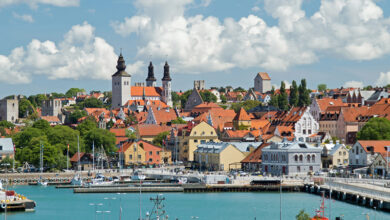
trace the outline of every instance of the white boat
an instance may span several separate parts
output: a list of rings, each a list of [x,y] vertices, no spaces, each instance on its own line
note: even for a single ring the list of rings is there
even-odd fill
[[[75,174],[75,175],[71,181],[71,185],[77,186],[81,186],[83,185],[83,181],[80,175],[79,174]]]
[[[40,186],[47,186],[48,184],[49,183],[45,180],[41,178],[37,181],[37,185]]]
[[[96,177],[91,180],[91,182],[87,183],[87,186],[106,186],[113,185],[114,183],[114,181],[107,180],[102,174],[96,174]]]

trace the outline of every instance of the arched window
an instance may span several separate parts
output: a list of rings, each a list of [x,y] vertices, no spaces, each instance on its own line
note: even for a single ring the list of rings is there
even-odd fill
[[[303,155],[300,155],[299,157],[299,161],[303,161]]]
[[[312,155],[312,161],[314,164],[315,160],[315,155]]]
[[[307,162],[310,162],[310,155],[307,155]]]
[[[297,163],[298,159],[298,155],[295,155],[295,160]]]

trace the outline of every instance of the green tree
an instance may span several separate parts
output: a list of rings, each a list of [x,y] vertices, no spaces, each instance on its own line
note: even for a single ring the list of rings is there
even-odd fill
[[[115,134],[114,134],[107,130],[105,129],[95,128],[93,129],[88,131],[84,137],[84,142],[86,147],[86,151],[91,151],[93,142],[97,147],[103,146],[103,147],[105,151],[108,155],[111,155],[115,154],[116,150],[117,150],[115,146],[116,140]]]
[[[310,214],[307,214],[304,210],[300,210],[299,214],[297,215],[296,216],[296,220],[309,220],[311,219],[309,215]]]
[[[48,130],[46,134],[48,141],[50,145],[55,146],[65,155],[66,155],[67,150],[67,146],[69,143],[69,154],[72,155],[77,152],[77,138],[79,135],[79,131],[71,129],[70,127],[61,125],[58,125]],[[84,152],[84,144],[83,140],[80,136],[79,138],[80,150]]]
[[[217,102],[217,98],[214,94],[207,90],[203,91],[201,91],[200,94],[204,102],[215,102],[213,103]]]
[[[36,94],[38,95],[33,95],[28,97],[28,99],[33,106],[36,107],[41,107],[44,100],[48,100],[48,97],[44,94]]]
[[[5,120],[1,121],[0,122],[0,127],[8,128],[9,129],[13,129],[15,126],[13,123]]]
[[[288,96],[286,92],[284,80],[283,82],[282,80],[280,90],[280,94],[278,96],[278,107],[282,110],[288,110],[289,106],[288,108]]]
[[[390,122],[388,119],[384,118],[380,118],[376,117],[378,118],[371,118],[363,127],[357,134],[357,139],[360,140],[390,140]]]
[[[12,168],[14,161],[14,159],[11,158],[7,155],[5,158],[0,161],[0,166],[4,168],[5,167],[9,168],[8,169]],[[15,166],[16,166],[17,168],[18,164],[15,160]]]
[[[133,140],[137,139],[137,132],[134,131],[134,132],[130,130],[126,129],[125,133],[126,137],[130,138],[128,139],[133,139]]]
[[[171,92],[172,102],[173,102],[173,106],[178,106],[176,105],[180,104],[180,96],[175,92]]]
[[[76,110],[72,112],[69,117],[70,123],[75,124],[79,123],[78,122],[78,118],[79,119],[83,117],[88,115],[87,114],[85,111],[81,110]]]
[[[188,123],[184,120],[182,119],[184,118],[179,117],[178,118],[171,121],[172,124],[186,124]]]
[[[32,127],[35,128],[46,131],[49,130],[50,126],[50,123],[48,121],[41,119],[33,123]]]
[[[227,99],[225,95],[220,95],[221,102],[224,104],[227,102]]]
[[[169,133],[170,132],[166,131],[164,132],[159,133],[156,137],[153,138],[152,143],[155,145],[162,147],[164,139],[165,141],[166,139],[169,134]]]
[[[374,88],[370,85],[367,86],[362,89],[365,90],[370,90]]]
[[[97,122],[91,117],[89,117],[77,126],[77,129],[80,133],[81,137],[83,137],[90,131],[96,128],[97,128]]]
[[[124,122],[126,126],[128,126],[138,124],[138,121],[134,113],[133,112],[128,116],[127,116]]]
[[[273,106],[277,108],[278,108],[278,97],[275,93],[275,89],[273,86],[270,93],[271,93],[271,99],[268,104],[271,106]]]
[[[28,99],[24,98],[23,98],[19,100],[19,117],[22,118],[26,117],[28,112],[28,115],[32,114],[34,112],[34,108],[30,101]]]
[[[187,91],[183,93],[180,97],[181,103],[181,107],[184,108],[189,96],[192,92],[192,90],[187,90]]]
[[[241,87],[238,87],[233,90],[235,92],[248,92],[246,90]]]
[[[317,89],[321,92],[325,92],[327,89],[327,85],[325,84],[319,84],[317,87]]]
[[[295,80],[294,81],[293,79],[292,84],[290,88],[290,106],[297,106],[298,104],[298,98],[299,100],[298,93],[298,88],[297,84]]]
[[[29,146],[32,139],[38,137],[43,137],[44,135],[44,131],[40,129],[32,127],[26,127],[23,131],[16,133],[12,138],[16,148],[24,148]]]
[[[299,95],[298,106],[302,107],[307,106],[309,106],[311,101],[310,100],[310,92],[307,88],[306,81],[305,79],[302,79],[299,88],[298,87]]]
[[[93,97],[85,99],[82,103],[81,101],[79,106],[83,108],[85,107],[86,108],[102,108],[103,106],[103,105],[102,101]]]
[[[72,88],[68,90],[65,94],[65,96],[69,98],[74,97],[76,96],[78,92],[85,92],[85,91],[84,89],[76,88]]]
[[[231,108],[232,109],[236,112],[237,112],[241,109],[239,108],[243,108],[247,111],[262,104],[260,101],[254,100],[247,100],[247,101],[236,103],[232,103]]]

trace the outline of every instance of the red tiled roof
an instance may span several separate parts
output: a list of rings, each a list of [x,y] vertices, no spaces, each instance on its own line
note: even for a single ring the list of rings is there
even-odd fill
[[[379,153],[386,153],[386,146],[390,146],[390,140],[359,140],[358,143],[364,148],[366,152],[367,152],[371,151],[367,148],[369,147],[373,147],[374,152]]]
[[[259,72],[258,75],[264,80],[271,80],[271,78],[269,77],[268,73],[264,72]]]
[[[270,145],[270,143],[263,143],[253,151],[246,157],[240,162],[243,163],[261,163],[262,161],[261,156],[262,158],[262,149]]]
[[[325,97],[321,99],[316,99],[317,103],[318,104],[321,111],[321,112],[325,111],[328,107],[333,106],[346,106],[347,104],[342,102],[342,99],[335,99],[327,97]]]
[[[251,119],[247,112],[246,112],[244,108],[241,108],[234,118],[233,120],[238,121],[250,121]]]
[[[57,123],[61,122],[59,118],[56,116],[41,116],[40,118],[49,122],[57,122]]]
[[[144,94],[145,91],[145,96],[150,97],[160,97],[162,92],[162,88],[160,87],[146,87],[136,86],[132,86],[131,89],[131,96],[135,96],[142,97]]]
[[[110,132],[115,134],[116,137],[125,137],[126,135],[126,128],[112,128],[111,127]]]
[[[149,136],[155,136],[162,132],[169,131],[170,131],[171,127],[163,125],[156,125],[150,124],[152,125],[146,124],[141,124],[143,125],[138,125],[137,127],[140,137]]]
[[[79,159],[77,151],[70,159],[70,162],[78,162],[78,157]],[[80,160],[84,155],[86,153],[83,152],[78,153],[80,154]]]

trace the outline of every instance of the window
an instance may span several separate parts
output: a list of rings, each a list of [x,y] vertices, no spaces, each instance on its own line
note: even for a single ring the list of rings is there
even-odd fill
[[[155,153],[158,155],[160,155],[160,152],[158,151]]]
[[[312,155],[312,161],[314,164],[315,160],[315,155]]]
[[[198,143],[198,140],[196,139],[195,138],[194,143]]]
[[[149,162],[152,162],[152,158],[149,158]]]
[[[215,132],[211,131],[211,135],[215,134],[213,133]]]
[[[363,151],[364,150],[360,149],[360,153],[363,153]]]
[[[340,159],[337,159],[337,162],[340,163]]]
[[[293,156],[295,157],[295,160],[297,163],[298,159],[298,155]]]
[[[150,150],[149,155],[152,155],[153,152],[151,151]]]
[[[308,132],[308,134],[311,134],[311,129],[309,129]]]
[[[358,163],[358,159],[356,159],[356,166]]]
[[[307,162],[310,162],[310,155],[307,155]]]
[[[303,129],[303,134],[306,134],[306,129]]]
[[[134,158],[132,156],[134,155],[129,155],[129,159],[132,160]]]
[[[297,172],[301,172],[301,170],[300,166],[297,166]]]
[[[340,150],[339,153],[340,157],[342,154],[342,152]]]
[[[141,155],[138,155],[138,159],[141,159]]]
[[[299,157],[299,161],[301,161],[302,163],[303,159],[303,155],[300,155]]]
[[[343,155],[346,156],[346,152],[344,150]]]
[[[309,169],[311,171],[313,171],[313,166],[310,166]]]

